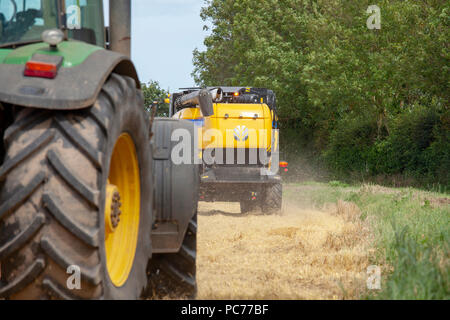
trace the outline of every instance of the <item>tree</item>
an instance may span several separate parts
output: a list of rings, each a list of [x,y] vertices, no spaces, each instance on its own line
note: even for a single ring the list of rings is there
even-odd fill
[[[159,83],[151,80],[146,84],[141,85],[144,98],[145,109],[150,115],[151,108],[155,101],[158,103],[157,114],[155,114],[159,117],[169,117],[169,105],[163,102],[168,96],[169,92],[163,89],[161,89]]]
[[[286,0],[273,0],[261,1],[249,0],[237,1],[227,0],[223,1],[213,0],[207,2],[208,6],[203,9],[201,15],[204,20],[212,23],[211,35],[205,39],[205,45],[208,49],[204,52],[194,51],[194,68],[193,77],[199,85],[238,85],[271,88],[277,92],[280,107],[280,117],[292,116],[299,117],[304,115],[298,105],[305,103],[306,94],[299,75],[305,60],[301,50],[306,46],[304,33],[305,27],[304,10],[311,10],[310,1]]]
[[[299,147],[307,144],[320,153],[327,151],[327,159],[337,159],[332,153],[343,149],[338,145],[355,146],[361,159],[347,163],[341,163],[339,167],[355,170],[353,163],[365,163],[374,146],[389,139],[391,134],[400,134],[397,126],[401,119],[425,106],[434,112],[439,120],[429,143],[437,139],[444,142],[446,135],[441,131],[448,127],[449,111],[449,85],[450,2],[443,0],[381,0],[377,2],[381,15],[381,30],[369,29],[366,23],[370,15],[366,10],[374,2],[367,0],[356,1],[348,0],[240,0],[208,0],[200,16],[212,25],[210,34],[205,40],[206,52],[194,51],[194,78],[199,85],[236,85],[266,87],[274,90],[277,95],[282,128],[294,125],[299,137],[296,141]],[[338,137],[351,137],[347,123],[355,127],[354,133],[365,132],[364,146],[356,146],[354,141],[338,141]],[[339,130],[347,130],[339,135]]]

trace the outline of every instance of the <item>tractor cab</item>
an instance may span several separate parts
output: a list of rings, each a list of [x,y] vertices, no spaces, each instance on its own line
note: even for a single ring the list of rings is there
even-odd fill
[[[0,47],[13,47],[42,41],[41,36],[44,31],[51,29],[61,29],[64,33],[65,39],[70,39],[82,41],[90,44],[105,47],[105,35],[103,5],[103,1],[89,0],[0,0]]]

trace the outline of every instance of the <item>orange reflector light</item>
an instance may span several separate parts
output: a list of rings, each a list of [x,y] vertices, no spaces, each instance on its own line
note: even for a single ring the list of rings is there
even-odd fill
[[[239,96],[239,92],[235,92],[234,95],[234,96],[238,97],[236,96]]]
[[[281,168],[287,168],[288,166],[288,162],[284,161],[281,161],[279,165]]]
[[[52,79],[56,77],[58,68],[55,64],[46,63],[42,62],[36,62],[30,61],[26,63],[24,75],[30,77],[36,77],[47,78]]]

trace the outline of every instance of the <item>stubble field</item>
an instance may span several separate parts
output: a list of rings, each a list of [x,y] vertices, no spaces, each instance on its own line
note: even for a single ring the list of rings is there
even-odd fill
[[[360,210],[352,203],[340,201],[334,205],[326,205],[318,209],[307,203],[303,203],[298,188],[287,185],[284,192],[285,196],[282,215],[264,215],[258,211],[242,215],[238,203],[200,203],[198,222],[199,229],[198,238],[197,274],[198,278],[198,299],[330,299],[357,298],[366,284],[366,269],[369,264],[368,258],[370,238],[368,227],[360,219]]]

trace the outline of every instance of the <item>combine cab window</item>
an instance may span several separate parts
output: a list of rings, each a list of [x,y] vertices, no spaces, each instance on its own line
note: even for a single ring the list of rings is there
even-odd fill
[[[103,47],[105,43],[104,25],[103,6],[102,1],[96,0],[65,0],[66,21],[66,25],[69,32],[69,38],[82,41]]]
[[[57,0],[0,0],[0,46],[11,44],[18,44],[33,41],[40,41],[42,32],[49,29],[58,27],[58,11]]]

